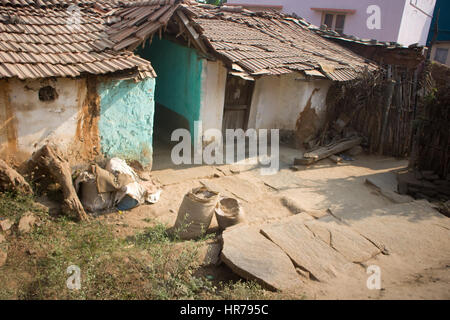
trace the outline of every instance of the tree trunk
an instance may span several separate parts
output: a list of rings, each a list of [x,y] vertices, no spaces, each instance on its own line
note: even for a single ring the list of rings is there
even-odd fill
[[[80,221],[88,220],[89,219],[80,201],[73,185],[71,170],[68,162],[60,156],[61,153],[56,146],[46,145],[32,155],[32,161],[37,164],[37,166],[47,169],[50,174],[56,182],[60,184],[63,193],[64,201],[62,205],[62,210],[65,215],[77,217]]]

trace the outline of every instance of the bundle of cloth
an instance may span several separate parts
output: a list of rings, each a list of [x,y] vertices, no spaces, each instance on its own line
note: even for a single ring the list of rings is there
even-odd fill
[[[107,163],[104,169],[96,164],[91,165],[89,169],[79,174],[74,183],[77,192],[81,202],[86,210],[90,212],[96,212],[116,207],[119,211],[128,210],[143,204],[147,202],[151,204],[158,202],[161,195],[162,191],[152,180],[143,180],[138,175],[125,161],[119,158],[111,158]]]

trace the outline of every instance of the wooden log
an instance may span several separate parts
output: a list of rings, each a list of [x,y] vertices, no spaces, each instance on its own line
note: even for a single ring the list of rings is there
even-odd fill
[[[294,161],[294,168],[295,166],[304,165],[309,165],[315,162],[315,160],[311,158],[295,158]]]
[[[354,147],[361,144],[363,138],[353,138],[351,139],[347,139],[341,140],[336,143],[329,146],[323,147],[316,150],[312,152],[305,153],[304,156],[305,159],[311,159],[315,162],[324,159],[341,152],[345,151]]]
[[[32,189],[26,180],[17,171],[10,167],[7,163],[0,159],[0,191],[4,192],[9,191],[28,194],[33,193]]]
[[[328,158],[337,164],[341,163],[344,160],[341,157],[334,155],[333,155]]]
[[[80,201],[73,185],[71,170],[69,164],[61,155],[61,153],[56,146],[46,145],[33,154],[31,161],[39,167],[46,169],[55,181],[61,186],[64,199],[62,206],[63,213],[71,217],[76,216],[81,222],[89,219]]]

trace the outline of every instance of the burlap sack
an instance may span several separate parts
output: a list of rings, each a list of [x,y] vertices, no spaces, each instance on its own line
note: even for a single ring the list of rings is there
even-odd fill
[[[181,239],[186,240],[197,238],[203,235],[209,227],[219,198],[218,193],[209,190],[205,187],[201,187],[193,190],[185,195],[182,203],[179,209],[177,219],[173,228],[173,233],[181,238]]]
[[[112,207],[113,203],[112,194],[110,193],[98,193],[97,188],[96,179],[92,178],[85,181],[81,183],[80,188],[81,186],[81,194],[80,199],[83,206],[88,212],[95,212],[103,210]]]

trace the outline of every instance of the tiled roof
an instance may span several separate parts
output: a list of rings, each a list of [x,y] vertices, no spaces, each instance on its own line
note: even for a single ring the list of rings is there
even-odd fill
[[[109,12],[106,17],[111,27],[108,32],[111,40],[115,42],[114,49],[119,50],[136,46],[146,39],[152,34],[156,32],[167,24],[177,8],[180,0],[158,0],[136,1],[128,0],[125,4],[120,7]]]
[[[228,59],[231,63],[239,65],[250,75],[275,74],[291,73],[295,71],[318,70],[330,79],[338,81],[348,81],[356,78],[366,70],[371,71],[375,70],[377,66],[338,44],[324,38],[309,29],[307,25],[298,19],[274,12],[256,13],[237,7],[219,7],[204,5],[181,4],[183,10],[202,37],[216,53]]]
[[[83,0],[75,2],[80,10],[70,7],[71,1],[55,0],[0,0],[0,78],[17,77],[21,79],[66,76],[76,77],[84,73],[93,74],[105,74],[113,72],[135,70],[139,71],[138,78],[155,77],[154,72],[149,62],[134,55],[130,52],[113,50],[115,43],[108,39],[107,28],[103,16],[118,6],[119,1],[91,1]],[[79,16],[79,24],[70,24],[77,21]]]

